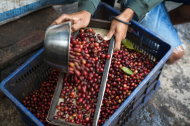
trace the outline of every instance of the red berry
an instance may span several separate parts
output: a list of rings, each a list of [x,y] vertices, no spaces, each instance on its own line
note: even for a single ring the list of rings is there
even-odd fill
[[[110,59],[111,56],[108,54],[106,55],[106,59]]]

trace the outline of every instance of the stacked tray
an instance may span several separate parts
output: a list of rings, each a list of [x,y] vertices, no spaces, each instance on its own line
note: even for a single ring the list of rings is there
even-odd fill
[[[110,67],[112,59],[113,50],[115,41],[113,37],[112,38],[109,43],[109,46],[108,53],[110,56],[110,58],[108,59],[106,59],[106,61],[102,78],[99,92],[97,100],[96,108],[94,117],[93,122],[93,126],[96,126],[98,123],[99,118],[100,114],[100,111],[103,100],[106,87],[106,85],[108,77]],[[57,105],[59,104],[60,100],[59,101],[60,97],[61,91],[63,87],[63,78],[64,74],[62,72],[59,77],[59,78],[55,92],[51,102],[50,109],[48,113],[47,121],[52,124],[57,125],[68,125],[75,126],[77,125],[73,123],[65,122],[64,120],[58,119],[60,120],[55,120],[54,117],[57,111],[56,108]],[[89,27],[93,28],[104,29],[109,29],[110,23],[111,22],[105,21],[104,21],[96,19],[92,19],[90,23]]]

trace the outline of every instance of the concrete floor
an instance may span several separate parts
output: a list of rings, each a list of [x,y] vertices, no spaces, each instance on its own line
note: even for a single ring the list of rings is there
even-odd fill
[[[188,30],[186,29],[190,29],[190,24],[186,24],[182,25],[176,26],[179,32],[181,40],[185,43],[186,47],[186,53],[184,57],[174,65],[166,65],[164,69],[163,70],[160,80],[161,80],[161,86],[158,91],[154,96],[143,109],[140,110],[136,116],[132,119],[130,121],[128,124],[130,126],[190,126],[190,70],[190,43],[188,43],[190,34]],[[15,108],[7,98],[4,97],[0,99],[0,126],[25,126],[25,125],[20,118],[19,114],[16,110]]]

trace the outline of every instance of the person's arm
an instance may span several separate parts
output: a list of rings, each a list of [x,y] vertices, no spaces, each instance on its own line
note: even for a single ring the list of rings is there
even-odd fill
[[[95,11],[100,1],[101,0],[79,0],[78,5],[78,10],[80,11],[84,10],[90,12],[93,16],[93,14]]]
[[[129,0],[123,5],[126,7],[124,11],[119,15],[116,18],[122,21],[126,22],[130,22],[133,17],[134,17],[135,13],[137,17],[140,21],[145,15],[145,14],[155,6],[163,1],[164,0]],[[126,36],[128,29],[128,25],[125,24],[116,20],[113,20],[109,31],[107,35],[104,39],[107,40],[111,39],[111,38],[114,34],[116,42],[115,43],[115,50],[119,50],[121,45],[121,41],[126,38]]]
[[[79,11],[75,13],[69,14],[63,14],[52,23],[53,24],[59,24],[66,21],[71,21],[72,23],[72,31],[77,31],[78,29],[86,27],[89,24],[91,16],[95,11],[99,3],[99,0],[79,0],[78,7],[78,9]]]
[[[157,5],[162,2],[164,1],[162,0],[128,0],[125,4],[124,2],[124,7],[129,8],[131,8],[135,13],[138,19],[140,20],[144,17],[147,12],[148,12]]]
[[[112,20],[110,29],[108,33],[104,38],[104,40],[110,40],[113,35],[115,36],[115,45],[114,50],[119,50],[121,45],[121,41],[126,38],[126,36],[128,29],[128,25],[118,21],[114,19],[115,20]],[[116,18],[122,21],[126,22],[130,22],[134,15],[134,11],[132,9],[128,8],[124,10],[120,15],[116,16]]]

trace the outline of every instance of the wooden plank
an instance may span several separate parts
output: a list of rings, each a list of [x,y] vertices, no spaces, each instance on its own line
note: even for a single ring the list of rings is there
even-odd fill
[[[42,42],[44,37],[45,29],[50,25],[53,20],[57,18],[59,14],[57,13],[56,12],[53,8],[49,7],[49,8],[44,9],[31,14],[20,19],[2,26],[0,26],[0,69],[3,69],[11,63],[14,63],[14,59],[15,60],[22,57],[22,56],[26,55],[31,52],[37,48],[42,47]]]

